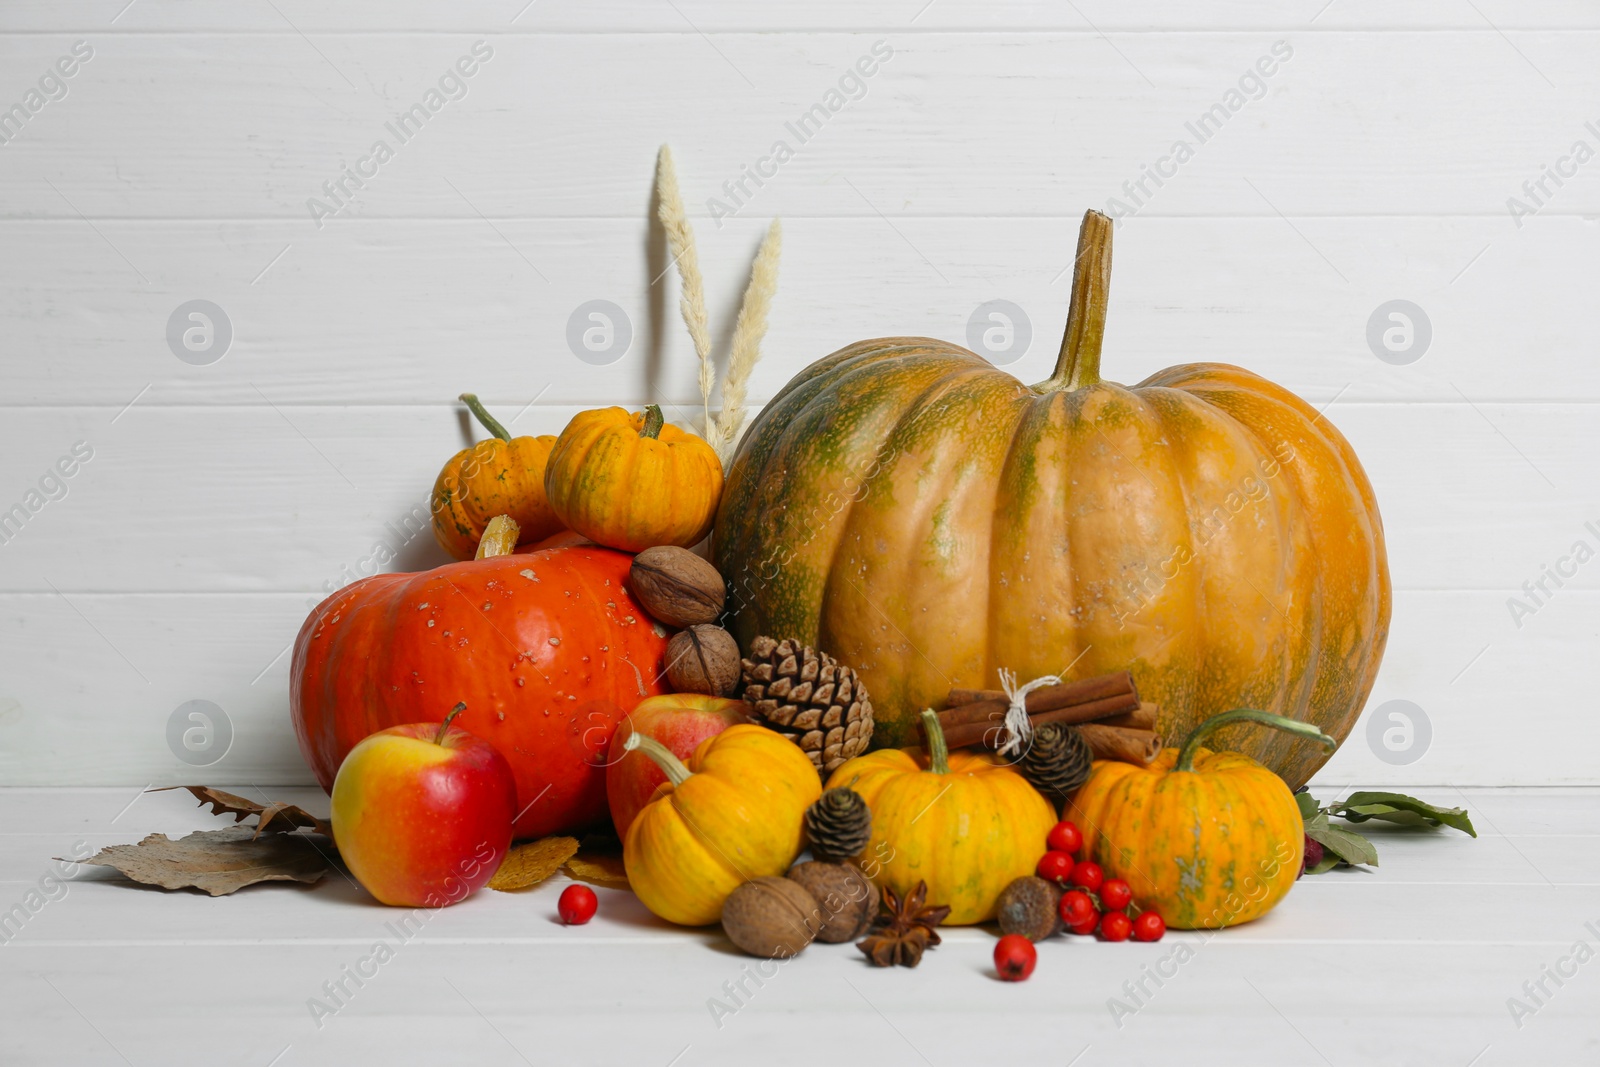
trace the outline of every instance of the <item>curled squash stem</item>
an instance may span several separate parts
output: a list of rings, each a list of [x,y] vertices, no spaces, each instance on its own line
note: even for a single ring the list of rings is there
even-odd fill
[[[658,438],[665,421],[663,414],[659,405],[647,405],[644,414],[644,421],[639,433],[639,437],[653,439]]]
[[[929,770],[936,774],[950,774],[947,743],[939,724],[937,714],[930,708],[926,708],[920,713],[929,754]]]
[[[1181,773],[1191,771],[1202,741],[1215,730],[1234,723],[1247,721],[1261,724],[1311,740],[1317,741],[1330,751],[1337,747],[1337,741],[1314,725],[1256,709],[1239,708],[1215,716],[1196,726],[1184,741],[1173,770]]]
[[[635,731],[626,738],[623,747],[625,751],[639,750],[658,766],[676,789],[693,774],[687,767],[668,747],[648,735]]]
[[[472,393],[463,393],[458,397],[468,408],[484,428],[493,436],[502,441],[508,441],[512,439],[508,430],[491,415],[482,404],[476,395]]]
[[[435,744],[442,744],[449,729],[454,720],[467,708],[466,702],[458,702],[441,723],[434,739]]]

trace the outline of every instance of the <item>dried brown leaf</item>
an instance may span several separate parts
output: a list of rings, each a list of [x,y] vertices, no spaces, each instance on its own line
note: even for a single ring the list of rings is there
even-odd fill
[[[539,884],[552,875],[578,851],[579,843],[574,837],[554,836],[514,846],[488,883],[489,888],[504,892],[520,890]]]
[[[208,786],[187,785],[152,789],[152,792],[181,788],[190,792],[202,805],[210,805],[214,815],[232,814],[236,823],[251,815],[257,816],[255,831],[289,832],[297,828],[309,829],[332,839],[333,833],[329,821],[318,817],[300,807],[280,802],[258,803],[247,798]]]
[[[563,868],[566,874],[574,880],[605,888],[632,890],[620,855],[602,854],[579,854],[567,861]]]
[[[169,889],[196,888],[215,896],[230,894],[243,887],[265,881],[291,881],[316,884],[332,869],[326,856],[306,835],[277,833],[259,836],[253,827],[239,826],[218,830],[193,832],[175,841],[160,833],[151,834],[137,844],[108,846],[82,863],[112,867],[134,881]]]

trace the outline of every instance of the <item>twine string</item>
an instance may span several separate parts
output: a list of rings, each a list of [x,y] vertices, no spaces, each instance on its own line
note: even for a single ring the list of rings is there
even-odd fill
[[[1002,725],[1003,739],[996,749],[1001,756],[1016,756],[1032,736],[1032,724],[1025,707],[1027,694],[1041,688],[1061,684],[1062,680],[1058,675],[1044,675],[1018,686],[1015,671],[1002,667],[998,671],[1002,689],[1010,703]]]

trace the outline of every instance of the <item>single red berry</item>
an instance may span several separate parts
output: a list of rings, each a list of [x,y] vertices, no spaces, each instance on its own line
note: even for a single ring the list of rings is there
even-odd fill
[[[1093,902],[1088,895],[1080,890],[1072,890],[1063,894],[1058,905],[1058,914],[1063,925],[1072,930],[1083,923],[1097,921],[1098,915]]]
[[[1094,933],[1101,918],[1100,913],[1096,911],[1087,919],[1081,923],[1069,926],[1067,930],[1076,935],[1088,935]]]
[[[1143,942],[1151,942],[1160,940],[1163,936],[1166,928],[1164,921],[1160,915],[1153,911],[1144,911],[1133,921],[1133,935],[1136,940]]]
[[[1093,891],[1097,890],[1101,887],[1103,879],[1103,872],[1101,867],[1092,861],[1085,861],[1075,865],[1071,871],[1070,882],[1074,885],[1086,890]]]
[[[1071,855],[1064,851],[1053,850],[1045,853],[1036,866],[1036,876],[1058,885],[1066,885],[1074,870],[1074,861]]]
[[[570,925],[579,925],[587,923],[595,915],[598,905],[597,896],[588,886],[580,884],[572,884],[563,891],[558,902],[558,910],[563,923]]]
[[[1036,948],[1028,938],[1019,934],[1008,934],[1001,937],[995,946],[993,958],[998,977],[1004,981],[1021,981],[1027,979],[1034,970],[1037,958]]]
[[[1083,840],[1081,831],[1072,821],[1061,821],[1054,826],[1047,836],[1046,842],[1048,848],[1076,855],[1082,847]]]
[[[1132,930],[1132,922],[1124,912],[1117,910],[1113,910],[1103,913],[1099,925],[1099,934],[1102,939],[1108,941],[1118,942],[1127,940]]]
[[[1131,888],[1125,880],[1112,878],[1103,881],[1099,889],[1098,893],[1102,906],[1108,910],[1123,911],[1128,907],[1132,900],[1132,893]]]

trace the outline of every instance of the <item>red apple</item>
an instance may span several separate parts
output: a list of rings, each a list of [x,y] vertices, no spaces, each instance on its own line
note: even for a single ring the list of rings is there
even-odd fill
[[[491,879],[509,849],[516,810],[516,784],[510,765],[493,746],[452,724],[465,706],[459,704],[443,722],[396,726],[368,735],[351,750],[338,769],[332,791],[331,820],[340,856],[363,887],[384,904],[414,907],[439,907],[461,901]]]
[[[641,752],[626,752],[623,746],[635,729],[666,745],[680,760],[687,760],[702,741],[723,731],[726,727],[748,721],[744,701],[688,693],[659,695],[644,699],[616,728],[610,744],[606,777],[606,788],[612,820],[618,834],[623,840],[635,816],[647,805],[659,785],[668,779],[658,766]]]

